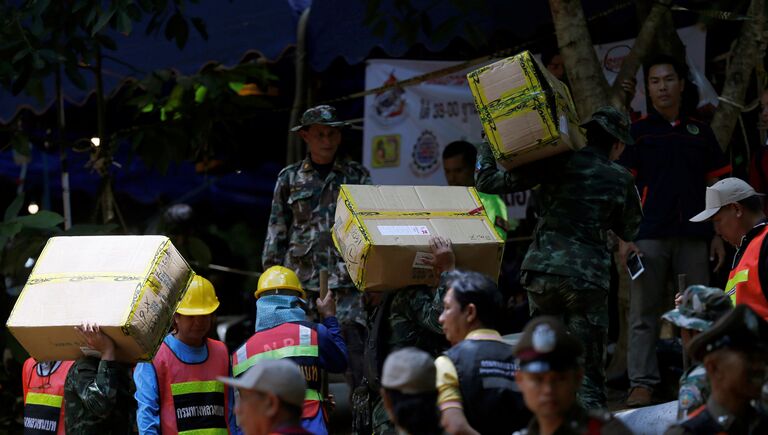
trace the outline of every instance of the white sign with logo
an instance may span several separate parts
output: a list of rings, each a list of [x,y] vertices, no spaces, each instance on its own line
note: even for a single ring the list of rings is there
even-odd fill
[[[364,163],[371,171],[373,183],[380,184],[417,185],[447,185],[442,168],[442,152],[445,146],[454,140],[465,140],[475,143],[481,140],[482,129],[466,79],[466,72],[460,72],[401,89],[397,88],[365,97]],[[457,62],[393,60],[370,60],[366,72],[366,88],[374,88],[451,66]]]

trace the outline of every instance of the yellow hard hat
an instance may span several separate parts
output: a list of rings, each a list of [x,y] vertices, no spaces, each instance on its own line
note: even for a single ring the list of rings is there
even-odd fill
[[[194,316],[207,315],[213,313],[218,307],[220,303],[216,295],[215,290],[211,282],[199,275],[195,275],[186,292],[176,312],[183,315],[190,316]]]
[[[261,294],[270,290],[284,289],[296,291],[300,293],[302,298],[306,298],[306,293],[302,288],[299,280],[294,271],[282,266],[272,266],[262,273],[259,279],[257,289],[253,295],[258,299]]]

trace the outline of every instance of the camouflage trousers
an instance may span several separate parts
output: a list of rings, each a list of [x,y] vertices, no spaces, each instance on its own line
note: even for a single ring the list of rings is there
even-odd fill
[[[381,396],[377,394],[370,399],[375,403],[372,403],[372,426],[374,435],[396,435],[398,432],[393,424],[390,420],[383,403]]]
[[[528,271],[523,274],[523,284],[527,290],[531,316],[552,315],[561,318],[569,333],[581,340],[585,351],[582,359],[585,375],[582,385],[578,393],[579,402],[586,409],[606,408],[605,381],[605,356],[607,340],[608,316],[608,291],[579,278]]]

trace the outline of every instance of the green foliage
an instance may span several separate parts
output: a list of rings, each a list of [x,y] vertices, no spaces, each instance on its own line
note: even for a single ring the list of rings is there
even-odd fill
[[[468,42],[477,49],[487,43],[483,30],[465,19],[468,15],[487,10],[487,6],[485,0],[452,0],[448,2],[456,11],[456,15],[450,17],[439,23],[432,23],[429,12],[442,4],[441,0],[435,0],[422,7],[414,6],[411,0],[393,0],[394,11],[382,8],[382,0],[368,0],[363,22],[371,29],[373,34],[380,37],[385,35],[391,25],[393,29],[392,42],[402,40],[409,44],[416,42],[420,33],[422,33],[435,41],[446,42],[456,29],[461,29]]]
[[[15,95],[24,92],[40,100],[45,98],[42,81],[50,77],[58,70],[63,69],[68,79],[83,89],[86,85],[81,70],[90,68],[96,52],[100,50],[116,50],[116,43],[103,33],[105,29],[110,28],[125,34],[133,32],[133,25],[149,15],[150,19],[147,34],[165,25],[165,37],[183,48],[189,37],[189,21],[205,40],[208,34],[200,17],[187,18],[183,13],[185,1],[181,0],[115,0],[108,2],[96,0],[53,1],[47,0],[27,0],[19,2],[7,0],[0,0],[0,86],[9,90]],[[165,22],[167,16],[171,17]]]
[[[230,146],[233,139],[226,134],[230,126],[242,121],[256,110],[264,110],[270,106],[266,100],[257,96],[245,96],[238,93],[247,83],[264,89],[276,79],[263,64],[252,62],[225,69],[222,65],[209,65],[198,74],[191,76],[176,75],[170,71],[157,71],[132,85],[127,104],[136,108],[136,118],[131,129],[115,132],[112,140],[129,139],[135,152],[146,164],[162,172],[166,171],[170,163],[185,160],[202,160],[213,155],[215,150]]]

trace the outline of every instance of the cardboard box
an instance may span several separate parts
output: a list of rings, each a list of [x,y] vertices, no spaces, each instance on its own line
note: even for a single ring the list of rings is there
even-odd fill
[[[19,297],[7,322],[9,330],[28,352],[37,360],[72,360],[94,352],[86,346],[74,328],[86,321],[97,323],[117,344],[117,359],[127,362],[151,360],[170,327],[173,315],[194,274],[192,270],[166,236],[90,236],[86,237],[53,237],[48,241]]]
[[[457,267],[481,272],[497,280],[503,254],[504,244],[484,210],[474,188],[469,187],[419,186],[388,186],[342,185],[338,199],[333,230],[334,243],[344,259],[350,276],[357,287],[363,291],[379,291],[396,290],[412,285],[433,285],[436,280],[433,268],[424,261],[432,257],[428,239],[436,234],[452,240]]]
[[[519,54],[473,71],[467,75],[471,91],[488,141],[496,159],[507,170],[572,149],[578,149],[584,146],[585,142],[573,101],[567,86],[555,78],[526,50]]]

